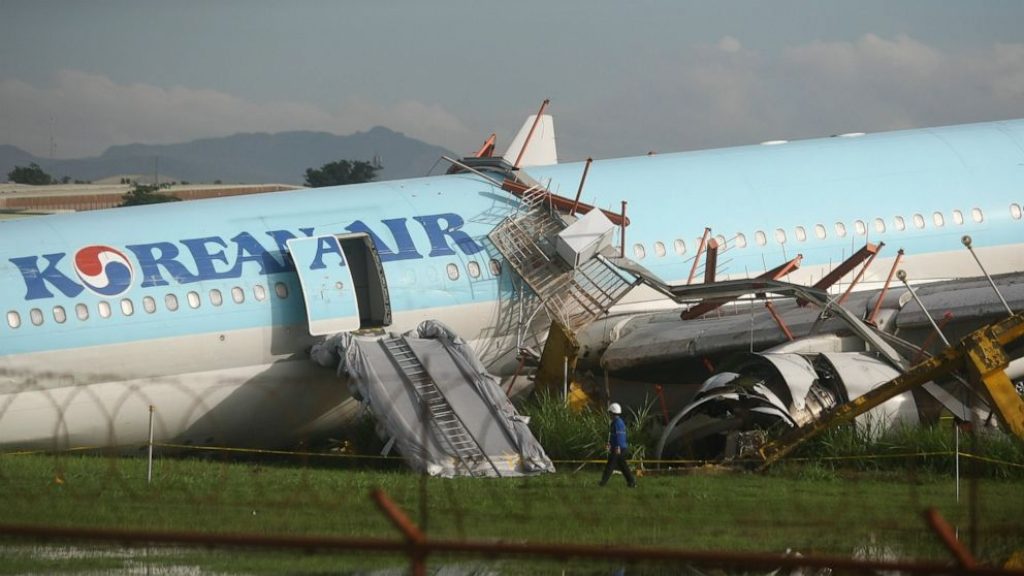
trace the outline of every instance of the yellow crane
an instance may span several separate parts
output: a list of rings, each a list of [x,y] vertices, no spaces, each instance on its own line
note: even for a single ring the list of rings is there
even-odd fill
[[[1004,371],[1010,361],[1003,347],[1024,336],[1024,313],[1020,313],[973,332],[935,356],[913,367],[903,374],[851,401],[838,406],[820,419],[789,431],[775,440],[769,441],[759,448],[758,453],[762,460],[758,468],[763,470],[791,452],[800,444],[827,429],[861,415],[897,395],[953,372],[962,371],[966,373],[968,384],[983,397],[987,399],[1001,425],[1019,439],[1024,440],[1024,401]]]

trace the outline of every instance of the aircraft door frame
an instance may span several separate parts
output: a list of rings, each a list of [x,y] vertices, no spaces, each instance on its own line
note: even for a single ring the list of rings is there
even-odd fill
[[[388,288],[381,259],[371,237],[364,233],[354,233],[288,239],[286,244],[297,274],[305,305],[310,335],[319,336],[370,328],[381,328],[391,324],[392,312]]]

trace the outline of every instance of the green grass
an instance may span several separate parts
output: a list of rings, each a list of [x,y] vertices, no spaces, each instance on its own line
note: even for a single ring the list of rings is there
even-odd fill
[[[790,548],[805,553],[852,555],[890,552],[901,558],[948,559],[920,515],[927,506],[935,506],[964,533],[969,521],[967,482],[958,505],[952,477],[917,473],[910,480],[891,472],[837,471],[827,466],[789,466],[766,476],[744,473],[644,476],[637,490],[628,490],[619,476],[605,489],[596,487],[600,467],[522,479],[427,479],[427,520],[419,517],[420,476],[402,471],[347,470],[190,459],[157,459],[153,485],[145,485],[146,463],[142,459],[83,456],[0,455],[0,522],[66,526],[268,534],[358,536],[398,539],[398,534],[368,498],[372,488],[382,488],[435,538],[634,545],[694,549],[781,552]],[[1018,482],[982,478],[977,482],[978,556],[998,562],[1024,546],[1023,499]],[[232,572],[337,571],[338,556],[263,552],[248,554],[238,563],[230,552],[162,548],[152,563],[198,565],[210,570]],[[53,560],[26,550],[24,541],[0,547],[0,572],[97,569],[126,560],[101,556],[75,560]],[[351,554],[345,561],[367,563]]]

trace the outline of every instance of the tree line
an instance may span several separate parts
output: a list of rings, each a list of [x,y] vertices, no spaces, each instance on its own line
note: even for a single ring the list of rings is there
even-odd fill
[[[318,168],[307,168],[305,172],[304,185],[313,188],[363,183],[375,180],[381,167],[379,163],[362,161],[339,160],[326,163]],[[122,198],[122,206],[140,205],[176,201],[181,199],[173,195],[161,193],[160,190],[169,186],[150,185],[133,182],[122,177],[121,184],[131,184],[131,188]],[[59,181],[48,174],[36,163],[30,163],[29,166],[17,166],[7,174],[8,180],[15,183],[42,186],[55,184]],[[65,176],[59,182],[66,184],[70,182],[70,178]],[[75,183],[88,183],[76,180]]]

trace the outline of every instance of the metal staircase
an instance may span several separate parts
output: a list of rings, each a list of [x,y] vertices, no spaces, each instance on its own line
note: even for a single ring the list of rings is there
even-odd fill
[[[520,210],[501,223],[488,235],[495,247],[542,301],[551,316],[574,333],[604,314],[634,286],[635,282],[625,278],[612,266],[601,258],[593,258],[584,262],[574,269],[555,253],[554,239],[566,226],[561,217],[548,206],[549,191],[537,185],[523,193]]]
[[[486,463],[500,477],[500,472],[484,452],[448,402],[441,390],[405,340],[401,336],[382,339],[383,345],[413,388],[439,440],[447,444],[457,462],[456,469],[460,466],[471,476],[488,476],[481,466]]]

